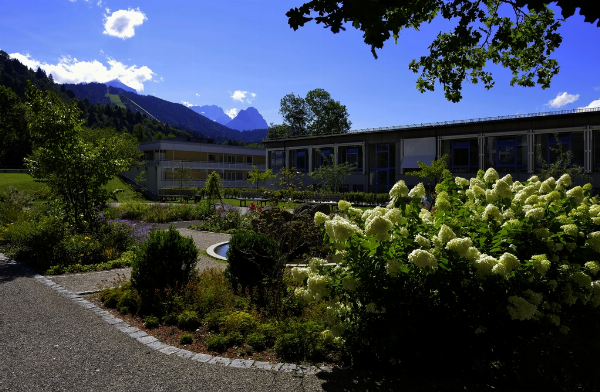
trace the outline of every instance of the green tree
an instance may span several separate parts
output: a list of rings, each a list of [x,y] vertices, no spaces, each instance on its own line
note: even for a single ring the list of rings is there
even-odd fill
[[[248,182],[253,185],[256,184],[256,189],[258,190],[260,183],[276,177],[277,175],[273,173],[272,169],[267,169],[266,171],[262,172],[259,171],[256,165],[253,165],[253,171],[248,173]]]
[[[0,85],[0,166],[9,167],[19,167],[23,166],[23,158],[31,152],[32,144],[27,126],[25,106],[21,102],[18,96],[12,89]]]
[[[339,164],[337,163],[334,155],[331,155],[329,159],[322,154],[323,164],[312,172],[310,175],[312,179],[319,180],[321,181],[325,190],[337,193],[340,187],[345,183],[348,176],[357,169],[356,164],[346,162]]]
[[[431,181],[441,181],[448,170],[447,168],[448,156],[449,155],[445,154],[437,159],[432,161],[430,166],[419,160],[418,159],[417,163],[420,169],[405,173],[409,176],[414,176],[427,179],[430,181],[428,185],[430,191],[431,189]]]
[[[136,138],[138,142],[143,142],[147,140],[146,134],[146,130],[143,124],[139,123],[134,126],[133,130],[133,134]]]
[[[129,140],[118,135],[105,135],[92,142],[86,142],[83,137],[83,122],[80,118],[80,112],[76,105],[64,103],[57,95],[49,91],[43,92],[31,85],[26,93],[30,120],[28,125],[33,141],[33,153],[25,160],[32,176],[47,183],[51,192],[62,205],[66,219],[80,231],[84,230],[96,221],[97,214],[105,205],[111,194],[103,188],[113,176],[128,169],[134,160],[130,157],[123,157],[121,152],[128,149],[124,146]]]
[[[537,163],[541,168],[540,179],[545,180],[551,177],[558,179],[564,174],[568,174],[573,178],[582,178],[588,181],[590,176],[584,172],[584,166],[572,165],[573,154],[571,150],[565,149],[560,140],[557,133],[554,133],[554,137],[557,145],[549,147],[552,155],[556,157],[552,163],[548,163],[543,157],[542,149],[540,144],[536,144],[536,159]]]
[[[312,0],[297,8],[292,8],[286,14],[290,26],[295,30],[313,20],[318,24],[322,23],[334,33],[338,33],[349,24],[363,33],[364,42],[371,47],[373,55],[391,38],[397,43],[401,31],[405,29],[419,30],[420,26],[440,17],[449,21],[454,27],[450,32],[440,32],[429,47],[429,54],[411,62],[409,68],[420,75],[416,84],[420,92],[433,91],[436,81],[443,85],[445,98],[453,102],[460,102],[463,82],[482,83],[487,90],[495,85],[491,73],[483,68],[490,62],[509,68],[513,75],[509,84],[528,87],[538,84],[545,88],[549,88],[552,77],[560,71],[557,61],[549,57],[560,45],[562,40],[558,30],[563,20],[573,15],[577,6],[587,22],[594,23],[600,16],[600,5],[595,1],[573,0],[455,0],[451,1],[431,0]],[[559,18],[547,7],[552,2],[561,8],[563,18]]]
[[[187,163],[183,162],[180,162],[178,166],[175,169],[174,177],[179,183],[179,187],[182,188],[186,185],[193,179],[192,170],[192,169],[188,167]]]
[[[209,206],[214,209],[214,201],[219,200],[222,206],[223,205],[222,196],[222,180],[220,176],[216,171],[212,171],[209,175],[205,183],[205,193]]]
[[[296,170],[295,166],[290,168],[283,168],[278,172],[279,177],[279,181],[278,185],[285,191],[288,193],[288,196],[291,196],[291,192],[303,186],[301,178],[304,175]],[[298,181],[298,184],[295,183]]]
[[[347,133],[350,129],[351,123],[348,119],[349,115],[345,105],[341,105],[339,101],[333,100],[328,92],[322,89],[315,89],[308,92],[306,98],[294,95],[293,93],[285,95],[281,100],[279,114],[283,115],[283,125],[271,125],[266,137],[274,139],[281,137],[300,137],[304,136],[337,133]]]

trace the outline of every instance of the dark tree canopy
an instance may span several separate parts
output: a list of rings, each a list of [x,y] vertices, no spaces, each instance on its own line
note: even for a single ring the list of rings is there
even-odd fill
[[[560,45],[562,40],[558,30],[563,20],[573,15],[578,6],[587,23],[596,23],[600,27],[600,2],[585,0],[558,0],[554,2],[562,10],[562,18],[557,17],[547,5],[553,2],[545,0],[320,0],[311,0],[300,7],[290,9],[287,14],[289,24],[295,30],[313,20],[336,33],[344,30],[347,23],[362,31],[364,40],[376,58],[376,49],[381,49],[386,41],[393,37],[397,43],[401,30],[411,28],[417,30],[424,23],[429,23],[439,16],[456,24],[452,31],[439,33],[429,48],[429,54],[411,62],[408,67],[415,73],[420,73],[416,86],[420,92],[433,91],[437,80],[443,87],[445,97],[452,102],[460,102],[463,82],[477,83],[482,82],[487,90],[495,85],[490,72],[483,70],[487,63],[500,64],[512,72],[511,85],[530,87],[540,84],[542,88],[549,88],[552,77],[559,72],[558,61],[549,57]]]

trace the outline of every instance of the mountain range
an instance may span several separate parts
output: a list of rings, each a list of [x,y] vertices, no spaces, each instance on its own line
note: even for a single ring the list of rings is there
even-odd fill
[[[236,117],[232,119],[219,107],[215,105],[197,106],[189,108],[181,104],[171,102],[149,95],[140,95],[132,88],[117,80],[113,80],[104,84],[98,83],[64,84],[64,88],[71,91],[82,100],[86,98],[93,104],[118,105],[143,114],[150,118],[170,125],[193,134],[200,134],[205,137],[212,138],[217,142],[232,141],[239,141],[248,143],[259,142],[266,137],[267,123],[257,110],[252,107],[240,111]]]

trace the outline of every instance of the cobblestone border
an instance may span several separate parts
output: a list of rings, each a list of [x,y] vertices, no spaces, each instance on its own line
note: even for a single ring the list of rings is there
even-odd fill
[[[321,372],[332,372],[334,368],[327,366],[307,366],[288,363],[274,363],[250,360],[225,358],[201,353],[195,353],[188,350],[182,349],[162,343],[158,339],[135,327],[128,324],[121,319],[102,309],[73,292],[65,289],[65,288],[49,279],[32,271],[26,267],[0,253],[0,260],[8,264],[16,267],[31,276],[39,282],[49,287],[57,292],[61,295],[71,300],[94,313],[104,321],[120,331],[128,335],[142,344],[166,355],[176,355],[180,357],[189,359],[193,361],[221,366],[226,366],[234,368],[249,368],[268,371],[290,373],[294,373],[299,375],[314,374]]]

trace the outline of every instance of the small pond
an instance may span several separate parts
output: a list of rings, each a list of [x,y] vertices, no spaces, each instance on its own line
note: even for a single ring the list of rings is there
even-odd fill
[[[214,248],[214,252],[218,255],[222,257],[226,258],[226,254],[228,249],[229,249],[229,243],[225,243],[217,246]]]

